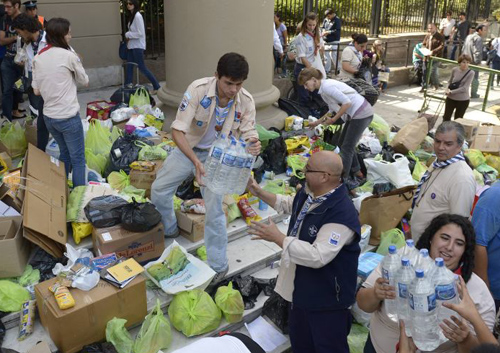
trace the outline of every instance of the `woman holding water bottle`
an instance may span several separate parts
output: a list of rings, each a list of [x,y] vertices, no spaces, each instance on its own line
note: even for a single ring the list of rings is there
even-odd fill
[[[485,283],[476,275],[472,272],[474,261],[475,235],[474,230],[469,220],[462,216],[446,214],[442,214],[434,218],[426,229],[416,245],[417,249],[429,249],[429,254],[433,259],[442,258],[446,267],[454,273],[462,276],[466,284],[467,289],[482,319],[491,331],[495,322],[495,307],[493,299]],[[382,278],[382,270],[380,264],[370,275],[363,284],[357,295],[357,302],[360,308],[366,312],[372,313],[370,323],[370,333],[364,349],[364,353],[393,353],[399,340],[400,332],[397,321],[391,320],[387,314],[385,300],[396,299],[396,292],[394,287],[388,285],[388,281]],[[479,343],[474,331],[470,330],[469,325],[460,325],[456,322],[439,322],[440,329],[436,326],[435,330],[442,330],[447,340],[431,352],[454,352],[467,351]]]

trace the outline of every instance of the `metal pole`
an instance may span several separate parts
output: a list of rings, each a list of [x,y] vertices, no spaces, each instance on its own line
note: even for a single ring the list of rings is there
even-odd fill
[[[372,8],[370,26],[370,35],[374,37],[378,37],[380,33],[381,10],[382,4],[382,0],[372,0]]]
[[[493,75],[490,71],[489,75],[488,82],[486,90],[485,95],[482,106],[482,109],[480,109],[484,112],[486,108],[487,103],[490,89],[493,82],[494,74]]]
[[[410,47],[411,43],[409,38],[407,41],[407,47],[405,63],[405,67],[408,67],[408,64],[410,52]]]

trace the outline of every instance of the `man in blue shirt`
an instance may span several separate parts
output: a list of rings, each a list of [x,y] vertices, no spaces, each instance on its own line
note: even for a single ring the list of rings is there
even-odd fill
[[[337,16],[333,9],[327,9],[325,12],[325,18],[322,25],[322,31],[321,33],[326,45],[325,50],[326,63],[325,68],[327,74],[333,67],[335,75],[337,72],[337,55],[339,47],[340,42],[341,30],[341,20]]]
[[[475,268],[474,272],[483,279],[489,287],[495,301],[496,311],[500,306],[500,182],[496,182],[492,187],[482,193],[474,209],[472,217],[472,221],[476,234]]]

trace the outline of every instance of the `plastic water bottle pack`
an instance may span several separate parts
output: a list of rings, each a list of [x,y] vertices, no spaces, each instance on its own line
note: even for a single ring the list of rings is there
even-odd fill
[[[397,307],[398,319],[404,321],[406,334],[408,337],[412,337],[413,322],[410,314],[408,302],[408,298],[409,288],[411,284],[415,277],[414,271],[411,266],[410,259],[403,257],[401,261],[402,266],[397,272],[395,277],[397,301]]]
[[[397,248],[392,244],[389,248],[389,252],[382,261],[382,277],[389,281],[389,285],[395,287],[395,276],[400,267],[401,261],[400,257],[397,253]],[[386,299],[384,302],[387,314],[390,319],[396,322],[398,321],[397,308],[397,299]]]

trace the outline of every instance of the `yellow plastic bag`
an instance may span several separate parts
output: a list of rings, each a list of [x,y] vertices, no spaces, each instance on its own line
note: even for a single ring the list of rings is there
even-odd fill
[[[494,168],[500,173],[500,157],[488,154],[486,154],[485,161],[486,159],[486,164]]]
[[[302,155],[291,155],[286,158],[287,164],[290,168],[292,168],[293,172],[292,174],[298,178],[301,179],[305,178],[305,176],[303,172],[303,170],[307,164],[308,158]]]
[[[470,149],[465,152],[465,156],[469,159],[472,165],[476,168],[480,165],[486,163],[486,160],[483,154],[480,150],[474,149]]]
[[[73,237],[76,245],[77,244],[78,245],[81,241],[84,238],[92,234],[92,232],[93,228],[91,223],[87,222],[72,222]]]
[[[285,142],[287,146],[287,151],[289,154],[296,149],[302,146],[309,148],[311,147],[308,136],[293,136],[295,137],[287,138]]]
[[[416,157],[414,153],[410,151],[408,154],[410,158],[411,158],[416,161],[415,166],[412,174],[412,178],[416,181],[419,182],[421,179],[423,175],[427,170],[427,167],[421,162],[420,161],[418,157]]]

